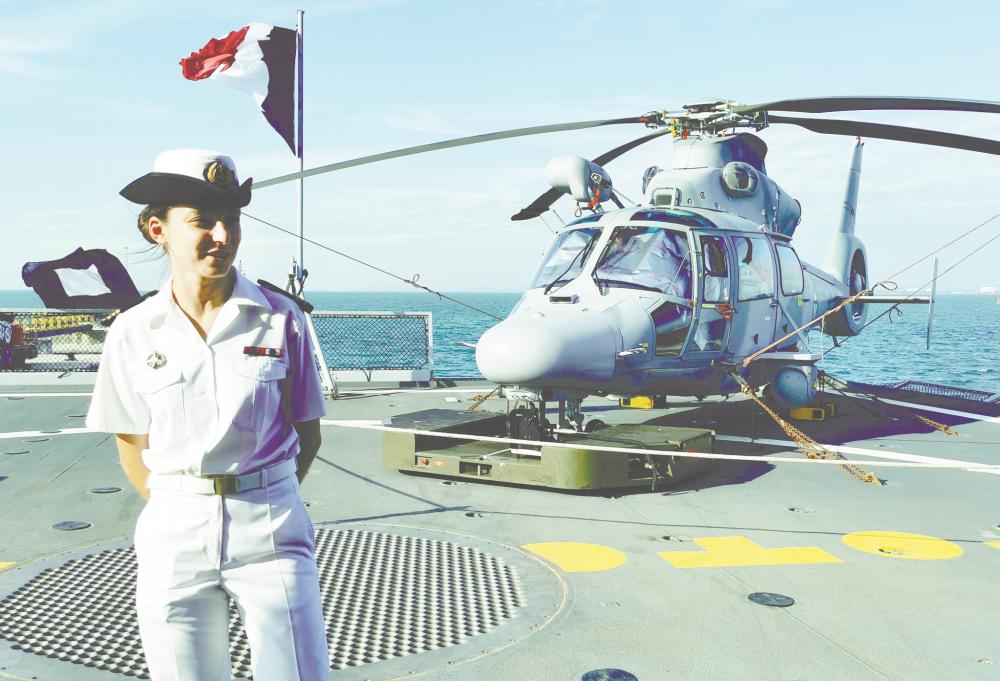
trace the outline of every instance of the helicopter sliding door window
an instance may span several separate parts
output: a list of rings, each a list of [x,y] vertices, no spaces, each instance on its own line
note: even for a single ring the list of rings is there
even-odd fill
[[[730,298],[730,286],[727,242],[723,236],[702,234],[697,237],[699,241],[701,258],[700,262],[703,285],[701,298],[702,304],[698,309],[698,322],[689,347],[689,351],[698,352],[716,352],[722,350],[731,313]],[[723,313],[728,308],[729,316]]]
[[[700,238],[702,265],[704,274],[703,303],[725,303],[729,301],[729,281],[727,247],[724,237],[703,235]]]
[[[692,270],[688,239],[686,233],[655,227],[617,227],[602,255],[593,276],[599,286],[629,288],[657,291],[687,301],[692,299]]]
[[[739,289],[738,300],[743,301],[774,296],[775,289],[775,270],[770,248],[767,238],[762,236],[735,236],[733,240],[736,254],[739,279]]]
[[[563,232],[558,235],[546,254],[529,287],[534,288],[545,287],[550,289],[558,288],[579,276],[588,257],[596,242],[601,229],[597,227],[587,227]]]
[[[653,311],[652,316],[656,331],[655,350],[654,354],[658,357],[680,355],[689,331],[693,317],[691,307],[672,302],[667,302]]]
[[[795,252],[790,246],[782,244],[776,244],[776,251],[778,258],[782,294],[786,296],[799,295],[804,291],[804,282],[801,264]]]

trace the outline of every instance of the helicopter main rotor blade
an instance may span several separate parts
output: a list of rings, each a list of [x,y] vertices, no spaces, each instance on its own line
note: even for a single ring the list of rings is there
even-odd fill
[[[563,194],[560,190],[552,188],[541,195],[518,213],[511,217],[512,222],[530,219],[537,217],[549,209],[554,202]],[[628,151],[651,140],[669,133],[670,129],[664,129],[631,141],[613,149],[593,159],[597,165],[602,165],[613,160]]]
[[[779,123],[794,124],[819,133],[856,136],[909,142],[1000,155],[1000,141],[917,128],[876,123],[842,120],[802,118],[778,116],[768,116],[768,122],[772,124]]]
[[[511,138],[556,132],[582,129],[612,125],[638,123],[644,122],[639,116],[626,118],[586,121],[528,127],[458,138],[435,143],[420,145],[362,157],[322,166],[253,183],[252,189],[260,189],[306,177],[396,158],[449,148]]]
[[[863,110],[942,110],[993,113],[1000,113],[1000,102],[936,98],[910,97],[860,97],[843,96],[813,98],[789,99],[761,104],[734,107],[734,112],[745,114],[761,111],[781,111],[811,113],[822,113]]]

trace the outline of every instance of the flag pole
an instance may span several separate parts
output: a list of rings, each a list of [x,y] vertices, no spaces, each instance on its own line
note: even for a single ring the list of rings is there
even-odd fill
[[[297,182],[298,225],[299,231],[299,262],[297,274],[298,291],[293,293],[300,296],[303,294],[305,278],[304,257],[304,180],[300,173],[304,170],[303,135],[304,108],[303,103],[303,53],[304,11],[297,9],[296,47],[297,103],[296,152],[299,162],[300,175]],[[333,398],[338,397],[339,391],[326,362],[322,347],[310,315],[306,314],[307,331],[314,347],[314,358],[319,364],[319,374],[326,394]]]
[[[304,11],[297,9],[296,48],[297,78],[297,119],[296,132],[297,136],[296,153],[299,163],[299,172],[304,172],[303,133],[304,112],[303,101],[303,55]],[[304,179],[300,176],[297,181],[298,230],[299,234],[299,263],[297,275],[300,296],[304,287],[305,274],[304,261]]]

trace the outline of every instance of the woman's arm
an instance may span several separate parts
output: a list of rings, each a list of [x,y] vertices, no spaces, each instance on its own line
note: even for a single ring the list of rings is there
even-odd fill
[[[141,458],[141,452],[149,446],[148,434],[119,434],[115,435],[121,466],[126,476],[142,498],[148,501],[149,493],[146,483],[149,472]]]
[[[300,451],[297,457],[297,475],[299,482],[302,482],[318,451],[321,443],[321,432],[319,419],[307,420],[309,421],[296,422],[292,424],[298,434],[300,443]]]

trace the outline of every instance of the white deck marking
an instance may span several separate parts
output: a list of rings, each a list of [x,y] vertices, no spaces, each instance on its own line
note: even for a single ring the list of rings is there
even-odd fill
[[[989,464],[980,464],[972,462],[904,453],[847,446],[831,445],[823,445],[823,447],[833,452],[866,456],[872,456],[891,460],[906,461],[927,464],[946,464],[967,467],[967,470],[1000,475],[1000,467],[993,466],[994,470],[989,470]],[[753,442],[766,445],[796,447],[796,443],[790,440],[768,439],[761,439],[753,440],[748,437],[717,435],[715,439],[719,440],[748,443]]]
[[[345,388],[341,394],[358,394],[373,395],[386,394],[409,393],[455,393],[464,394],[489,393],[490,389],[487,387],[478,389],[456,388],[422,388],[388,389],[353,389]]]
[[[920,404],[895,400],[879,397],[880,400],[886,403],[918,410],[933,412],[961,417],[979,421],[1000,424],[1000,417],[991,417],[983,415]],[[852,393],[858,395],[863,395],[859,393]]]
[[[978,471],[1000,472],[1000,465],[977,463],[943,459],[932,462],[904,461],[840,460],[724,454],[705,452],[657,451],[647,449],[611,447],[577,443],[555,442],[545,442],[544,447],[593,450],[633,454],[725,460],[762,461],[770,463],[787,463],[829,465],[852,465],[886,467],[952,469]],[[321,424],[350,428],[431,436],[441,438],[474,441],[494,442],[507,445],[516,444],[531,446],[538,446],[538,441],[503,437],[482,436],[415,429],[398,428],[363,422],[346,423],[329,420],[321,420]]]
[[[385,395],[403,393],[446,393],[469,394],[482,394],[491,391],[488,387],[478,389],[458,388],[415,388],[393,389],[344,389],[341,394]],[[5,397],[63,397],[92,396],[93,392],[36,392],[32,393],[22,392],[11,392],[7,393],[0,393],[0,398]]]
[[[91,392],[63,392],[41,393],[0,393],[0,398],[5,397],[91,397],[93,393]]]
[[[34,431],[25,431],[0,433],[0,440],[5,439],[11,439],[29,437],[49,437],[65,435],[70,435],[97,432],[87,428],[61,428],[56,432]]]

